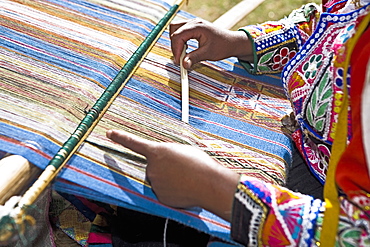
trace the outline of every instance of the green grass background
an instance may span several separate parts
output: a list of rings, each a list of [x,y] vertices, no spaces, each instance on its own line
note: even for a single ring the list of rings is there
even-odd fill
[[[278,20],[288,15],[294,9],[298,8],[303,5],[312,2],[319,4],[321,3],[321,0],[266,0],[262,3],[242,20],[233,27],[232,30],[237,30],[237,28],[242,26],[264,22],[268,20]],[[195,15],[204,19],[212,22],[228,10],[241,1],[242,0],[188,0],[188,4],[183,7],[183,11],[184,10]]]

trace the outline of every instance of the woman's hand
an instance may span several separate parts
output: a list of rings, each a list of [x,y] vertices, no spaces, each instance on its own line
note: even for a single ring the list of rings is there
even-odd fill
[[[150,183],[160,202],[170,206],[181,208],[196,206],[204,208],[218,215],[226,220],[230,220],[231,216],[231,209],[235,192],[239,179],[239,175],[224,167],[205,153],[199,149],[191,146],[171,143],[160,143],[151,141],[117,130],[108,130],[107,137],[120,144],[140,154],[144,155],[147,159],[147,163],[146,176]]]
[[[242,31],[232,31],[225,29],[221,29],[210,23],[200,19],[194,19],[189,21],[173,24],[170,25],[171,48],[175,59],[176,64],[180,64],[180,56],[184,46],[189,39],[196,39],[199,43],[199,48],[186,55],[183,62],[186,69],[190,69],[192,65],[204,60],[208,60],[215,61],[234,56],[240,59],[248,61],[252,59],[252,45],[246,34]]]

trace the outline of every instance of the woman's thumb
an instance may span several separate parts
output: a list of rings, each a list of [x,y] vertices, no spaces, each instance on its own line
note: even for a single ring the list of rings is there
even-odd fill
[[[210,57],[209,56],[207,53],[206,48],[202,47],[199,47],[199,48],[187,54],[184,58],[183,64],[185,69],[191,69],[191,67],[199,62],[206,60]]]

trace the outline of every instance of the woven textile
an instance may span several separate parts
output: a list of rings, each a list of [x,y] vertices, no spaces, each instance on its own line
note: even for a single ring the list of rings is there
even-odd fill
[[[56,180],[54,186],[56,190],[173,219],[230,242],[228,223],[201,209],[177,210],[160,204],[145,180],[145,158],[115,144],[104,136],[108,129],[122,129],[151,140],[183,143],[198,146],[230,169],[276,184],[285,184],[286,166],[291,163],[291,142],[280,130],[280,119],[291,110],[280,85],[278,76],[249,76],[235,58],[214,62],[203,62],[189,72],[190,90],[190,125],[181,122],[180,77],[179,67],[173,64],[168,32],[165,32],[87,140],[71,159]],[[157,0],[137,1],[101,0],[79,1],[54,0],[16,1],[0,0],[1,27],[0,40],[0,151],[23,155],[42,169],[75,129],[87,110],[91,107],[145,37],[170,7],[168,3]],[[176,19],[192,18],[190,14],[180,11]],[[197,44],[190,41],[188,50],[194,49]]]

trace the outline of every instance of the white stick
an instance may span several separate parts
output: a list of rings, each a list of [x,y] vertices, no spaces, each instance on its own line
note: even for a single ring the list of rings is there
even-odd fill
[[[187,70],[183,67],[183,60],[186,54],[186,45],[185,45],[182,53],[180,59],[181,82],[181,91],[182,109],[182,121],[186,123],[189,123],[189,87],[188,74]]]

